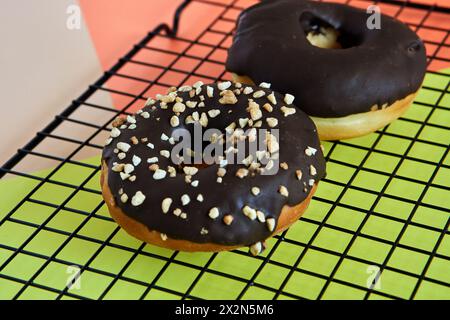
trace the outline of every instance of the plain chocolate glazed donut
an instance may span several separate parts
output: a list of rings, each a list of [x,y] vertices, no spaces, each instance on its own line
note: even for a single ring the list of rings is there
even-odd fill
[[[382,108],[406,97],[419,89],[426,69],[426,58],[424,45],[414,32],[401,22],[382,14],[380,29],[369,29],[366,24],[369,15],[363,10],[340,4],[316,2],[300,0],[280,0],[278,1],[264,1],[243,11],[239,17],[235,37],[228,54],[227,69],[238,75],[249,77],[255,83],[266,81],[271,83],[274,90],[291,93],[296,97],[296,105],[310,116],[324,118],[337,118],[373,110]],[[335,28],[339,34],[338,39],[342,49],[325,49],[312,45],[307,38],[308,33],[313,32],[322,26]]]
[[[273,92],[267,83],[259,87],[225,83],[206,85],[198,83],[191,87],[184,86],[165,95],[159,95],[138,113],[116,121],[104,148],[102,160],[102,191],[111,215],[129,233],[145,241],[174,249],[190,251],[218,251],[261,243],[275,233],[285,229],[305,210],[319,181],[325,174],[325,163],[315,126],[306,114],[292,106],[292,98]],[[174,131],[181,128],[193,133],[195,127],[200,125],[205,129],[215,128],[236,133],[238,129],[279,129],[279,135],[277,147],[270,156],[276,156],[280,167],[276,175],[263,175],[257,165],[253,166],[250,161],[235,164],[221,162],[197,167],[187,164],[175,164],[169,155],[176,142],[171,138]]]

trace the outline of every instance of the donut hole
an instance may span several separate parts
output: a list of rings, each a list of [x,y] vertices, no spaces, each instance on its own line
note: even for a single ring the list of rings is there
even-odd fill
[[[337,29],[329,23],[310,12],[304,12],[300,17],[300,24],[309,43],[314,46],[326,49],[344,49],[357,46],[362,42],[354,35],[348,33],[341,29]]]

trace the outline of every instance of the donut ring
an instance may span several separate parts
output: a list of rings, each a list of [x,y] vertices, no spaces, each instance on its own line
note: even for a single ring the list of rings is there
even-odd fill
[[[333,3],[314,2],[302,0],[281,0],[279,1],[265,1],[249,8],[242,12],[238,20],[236,35],[228,54],[227,69],[234,73],[234,79],[246,83],[258,83],[263,80],[272,83],[274,90],[292,93],[296,98],[296,105],[311,116],[317,127],[321,139],[333,140],[359,136],[379,129],[400,116],[408,107],[413,100],[423,80],[426,68],[425,48],[421,40],[405,24],[385,15],[380,16],[380,29],[369,29],[366,24],[369,16],[365,11],[345,5]]]
[[[290,98],[271,91],[268,87],[243,86],[238,83],[225,82],[214,85],[204,85],[198,82],[192,87],[173,88],[167,95],[159,95],[136,114],[115,121],[103,152],[101,183],[103,197],[114,220],[131,235],[143,241],[167,248],[184,251],[218,251],[250,246],[252,254],[259,254],[264,247],[264,240],[275,234],[284,230],[297,220],[306,209],[319,181],[325,174],[325,163],[314,123],[303,113],[283,100]],[[189,163],[190,158],[184,154],[181,162],[174,154],[179,142],[173,138],[179,128],[191,133],[196,141],[195,133],[201,126],[205,130],[216,128],[223,132],[223,136],[215,136],[214,141],[200,147],[200,153],[206,153],[208,146],[224,145],[225,157],[215,156],[213,164],[202,158],[200,163]],[[248,152],[242,161],[230,161],[243,145],[239,145],[236,141],[243,141],[245,150],[250,150],[250,140],[255,133],[263,132],[269,148],[264,151],[259,148],[253,159]],[[227,141],[234,141],[233,150],[228,147]],[[279,130],[279,136],[275,138],[275,129]],[[248,137],[241,134],[248,129]],[[258,162],[263,158],[267,163]],[[199,149],[193,149],[196,155]]]

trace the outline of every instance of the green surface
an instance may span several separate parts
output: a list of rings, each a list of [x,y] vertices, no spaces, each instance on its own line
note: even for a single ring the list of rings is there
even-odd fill
[[[40,181],[20,176],[0,181],[0,219],[10,216],[0,227],[0,299],[55,299],[65,287],[73,267],[84,267],[79,288],[73,287],[62,295],[62,299],[84,298],[125,299],[179,299],[188,292],[193,297],[209,299],[233,299],[241,295],[243,299],[272,299],[281,288],[277,299],[307,298],[314,299],[320,295],[324,299],[365,299],[367,281],[372,267],[386,263],[387,267],[381,274],[381,287],[369,294],[368,299],[409,298],[423,274],[424,279],[417,288],[416,299],[450,298],[450,236],[446,233],[438,246],[438,241],[449,219],[448,209],[450,169],[437,167],[450,140],[450,130],[426,125],[419,135],[422,142],[415,142],[404,160],[400,159],[423,124],[399,119],[386,129],[387,134],[376,143],[380,132],[338,143],[323,142],[329,156],[327,181],[322,181],[305,217],[288,230],[283,241],[268,240],[268,250],[262,255],[267,261],[234,252],[212,253],[177,253],[141,243],[128,235],[111,220],[99,194],[58,185],[53,182],[62,182],[99,191],[99,170],[66,163],[26,201],[21,202]],[[415,103],[404,116],[405,120],[424,121],[432,108]],[[440,126],[449,126],[449,110],[436,109],[428,122]],[[423,88],[416,101],[434,104],[439,98],[439,92]],[[425,86],[443,88],[447,78],[427,74]],[[446,94],[438,105],[450,109],[450,95]],[[52,170],[44,170],[33,174],[37,177],[47,177]],[[389,176],[401,161],[396,176],[389,182]],[[97,166],[100,161],[97,157],[84,162]],[[422,195],[424,200],[415,209],[415,203]],[[423,193],[435,170],[431,186]],[[405,227],[405,221],[410,218],[411,224]],[[33,277],[31,285],[23,285]],[[85,181],[95,170],[95,176]],[[448,156],[443,163],[450,165]],[[250,280],[255,284],[247,287]],[[351,181],[349,188],[343,187]],[[384,195],[377,194],[383,189]]]

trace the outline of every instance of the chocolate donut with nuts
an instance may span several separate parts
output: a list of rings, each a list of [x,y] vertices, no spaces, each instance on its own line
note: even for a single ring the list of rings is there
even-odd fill
[[[371,17],[366,11],[343,4],[301,0],[266,0],[243,11],[238,18],[236,33],[229,51],[226,66],[234,75],[235,80],[250,84],[265,81],[271,82],[275,91],[293,93],[297,98],[296,105],[310,116],[317,126],[320,138],[326,140],[344,139],[363,135],[375,131],[401,116],[407,109],[416,95],[423,81],[426,69],[426,57],[424,44],[414,32],[401,22],[383,14],[379,14],[379,25],[370,23],[376,16]]]
[[[255,255],[263,251],[265,239],[284,230],[297,220],[306,209],[319,182],[325,175],[325,161],[314,123],[301,111],[294,106],[295,98],[291,95],[282,95],[270,89],[270,84],[264,83],[258,86],[227,82],[206,85],[200,82],[193,85],[170,89],[168,93],[148,100],[145,107],[133,115],[115,120],[103,152],[101,184],[103,197],[113,218],[131,235],[145,242],[181,251],[222,251],[249,245],[251,253]]]

